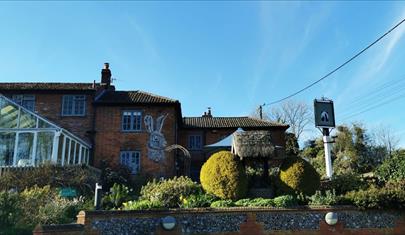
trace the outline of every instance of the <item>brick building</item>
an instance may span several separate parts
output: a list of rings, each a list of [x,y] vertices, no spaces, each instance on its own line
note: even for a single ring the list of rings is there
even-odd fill
[[[97,167],[103,159],[113,164],[123,164],[128,166],[134,174],[139,173],[151,174],[155,176],[172,176],[178,174],[190,174],[189,169],[182,169],[185,157],[179,150],[165,151],[165,146],[181,145],[189,151],[192,159],[186,160],[190,166],[192,175],[196,178],[200,168],[209,156],[204,146],[214,143],[229,135],[239,128],[246,130],[269,130],[272,134],[274,145],[285,146],[284,135],[287,125],[246,117],[213,117],[210,110],[201,117],[183,117],[180,101],[141,91],[116,91],[111,82],[111,73],[107,65],[102,71],[101,83],[0,83],[0,94],[31,111],[36,115],[42,117],[72,133],[91,147],[89,163]],[[60,140],[64,147],[58,151],[70,151],[71,146]],[[0,159],[1,155],[1,142],[0,144]]]

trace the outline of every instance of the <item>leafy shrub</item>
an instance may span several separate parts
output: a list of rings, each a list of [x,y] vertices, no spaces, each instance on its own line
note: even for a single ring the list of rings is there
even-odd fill
[[[154,209],[164,208],[163,204],[158,201],[140,200],[136,201],[132,201],[124,202],[123,205],[123,210],[139,210]]]
[[[74,221],[75,217],[82,207],[84,203],[84,199],[82,198],[71,199],[63,198],[56,196],[53,200],[39,207],[38,212],[35,223],[46,224],[61,224],[70,223]]]
[[[272,207],[275,205],[273,200],[271,199],[259,198],[255,198],[253,199],[242,199],[236,202],[235,203],[236,206],[255,207]]]
[[[193,182],[190,178],[182,176],[180,177],[175,177],[171,179],[161,180],[154,180],[147,183],[141,190],[141,195],[140,199],[145,200],[152,202],[161,202],[162,206],[169,208],[172,207],[178,207],[181,203],[180,198],[181,196],[186,197],[190,196],[190,195],[199,193],[201,191],[201,187],[197,183]]]
[[[320,176],[313,167],[309,163],[302,159],[297,157],[290,157],[285,159],[280,168],[279,179],[277,184],[279,189],[283,194],[302,193],[306,195],[313,195],[320,185]]]
[[[216,197],[208,194],[193,194],[188,197],[180,197],[180,201],[182,202],[181,207],[184,208],[195,208],[210,207],[211,203],[216,200]]]
[[[237,201],[233,204],[235,204],[235,206],[242,207],[246,207],[250,206],[251,199],[247,198],[245,199],[241,199]]]
[[[217,208],[223,208],[230,207],[234,206],[234,204],[232,200],[217,200],[219,201],[215,201],[211,203],[210,207]]]
[[[297,205],[297,202],[295,197],[291,195],[282,195],[284,196],[279,196],[273,199],[274,205],[277,207],[281,208],[285,208],[295,206]]]
[[[113,187],[111,187],[109,192],[104,196],[102,200],[103,208],[111,209],[112,208],[119,209],[117,208],[121,207],[122,203],[130,200],[131,198],[130,194],[131,190],[127,187],[123,185],[118,184],[114,184]]]
[[[56,191],[51,189],[49,185],[41,188],[37,186],[27,189],[20,193],[21,201],[21,208],[24,215],[19,222],[20,224],[32,226],[33,227],[39,223],[44,224],[50,224],[65,223],[72,222],[77,214],[83,207],[84,203],[84,199],[82,198],[70,200],[70,199],[61,198]]]
[[[396,152],[390,157],[384,160],[382,164],[377,168],[376,172],[375,172],[378,178],[383,181],[386,182],[390,180],[405,180],[405,152],[403,149],[402,151],[398,151]]]
[[[324,193],[326,194],[324,196],[321,191],[316,191],[316,193],[309,198],[309,204],[312,205],[318,206],[325,205],[333,205],[337,204],[338,200],[338,199],[334,190],[332,191],[328,190]]]
[[[18,189],[18,191],[22,191],[35,185],[43,187],[48,185],[53,188],[62,187],[71,187],[77,189],[81,194],[90,195],[93,193],[95,184],[99,178],[98,174],[90,170],[90,168],[86,166],[67,166],[63,167],[54,165],[44,165],[42,166],[36,167],[30,170],[22,171],[14,171],[12,170],[5,173],[0,179],[0,190]]]
[[[271,207],[275,205],[273,200],[271,199],[260,198],[256,198],[251,201],[250,206],[255,207]]]
[[[369,189],[365,190],[361,190],[348,192],[345,196],[346,200],[350,202],[358,207],[363,209],[370,208],[378,208],[380,199],[378,198],[380,197],[379,193],[379,189],[375,187],[370,187]]]
[[[350,173],[346,174],[334,175],[326,188],[322,189],[325,190],[335,190],[336,194],[339,195],[344,194],[347,192],[360,189],[364,189],[367,185],[365,181],[363,181],[360,175],[355,173]]]
[[[16,224],[21,214],[20,203],[19,205],[20,198],[17,192],[7,191],[1,191],[0,194],[0,228],[3,227],[8,227],[12,226]]]
[[[245,196],[247,192],[247,179],[243,167],[239,161],[233,156],[231,152],[227,151],[221,151],[212,155],[202,167],[200,175],[200,180],[203,188],[206,192],[214,195],[222,199],[236,199],[241,198]]]
[[[405,183],[401,182],[391,182],[384,187],[380,188],[373,186],[365,190],[353,191],[349,192],[344,196],[344,200],[353,204],[360,208],[365,209],[385,208],[405,208],[405,192],[403,187]]]

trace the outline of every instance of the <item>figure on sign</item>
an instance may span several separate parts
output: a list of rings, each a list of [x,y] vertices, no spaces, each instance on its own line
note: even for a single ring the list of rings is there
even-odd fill
[[[324,122],[328,122],[329,120],[329,116],[328,112],[324,111],[322,111],[321,116],[321,121]]]

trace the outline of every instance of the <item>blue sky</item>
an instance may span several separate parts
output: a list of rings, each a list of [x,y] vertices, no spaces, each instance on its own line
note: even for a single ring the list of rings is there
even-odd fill
[[[0,46],[1,82],[91,82],[100,79],[100,70],[104,62],[110,62],[116,88],[122,90],[143,90],[180,100],[184,116],[199,116],[210,106],[215,116],[247,116],[260,104],[274,101],[302,88],[330,71],[363,48],[405,17],[405,2],[180,2],[107,2],[52,2],[39,2],[0,2]],[[334,100],[337,124],[361,121],[370,129],[382,124],[391,126],[405,140],[405,90],[405,53],[404,24],[341,71],[294,98],[311,104],[314,98],[325,96]],[[359,115],[352,116],[385,100],[389,103]]]

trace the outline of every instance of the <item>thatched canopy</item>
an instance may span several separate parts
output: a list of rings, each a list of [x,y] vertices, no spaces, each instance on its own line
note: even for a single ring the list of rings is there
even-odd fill
[[[242,132],[236,132],[233,134],[232,151],[236,156],[237,154],[241,159],[246,158],[264,157],[269,158],[273,157],[275,154],[275,148],[272,142],[271,133],[268,131],[246,131]]]

